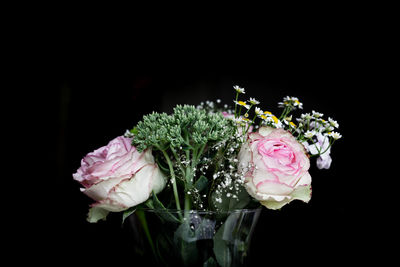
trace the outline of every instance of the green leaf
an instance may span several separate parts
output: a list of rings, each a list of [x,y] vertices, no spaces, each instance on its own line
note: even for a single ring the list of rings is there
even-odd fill
[[[162,218],[167,221],[176,223],[180,223],[180,222],[175,216],[171,214],[159,200],[157,197],[157,196],[153,191],[153,201],[154,209],[158,210],[160,211],[155,214],[159,215]]]
[[[135,135],[137,135],[138,131],[137,127],[135,127],[129,131],[131,132],[131,133]]]
[[[195,182],[194,187],[200,192],[202,191],[207,187],[208,183],[208,179],[204,176],[203,175]]]
[[[227,243],[228,242],[223,239],[224,235],[225,224],[221,226],[217,232],[214,237],[214,245],[213,250],[216,257],[216,259],[219,265],[223,267],[231,266],[231,253]]]
[[[180,255],[183,261],[185,267],[186,266],[191,266],[196,262],[198,255],[198,251],[196,243],[197,240],[195,231],[191,229],[188,223],[182,223],[178,228],[174,234],[174,242],[180,252]]]
[[[245,188],[241,185],[237,194],[235,190],[233,191],[237,196],[237,198],[227,197],[227,193],[218,194],[215,192],[212,193],[212,198],[211,200],[218,211],[229,211],[238,209],[242,209],[244,208],[250,203],[251,199]],[[216,198],[221,198],[222,202],[221,203],[216,201]]]
[[[127,218],[136,211],[136,207],[132,207],[128,209],[123,212],[122,221],[122,225],[126,219]]]
[[[158,167],[165,173],[169,174],[170,170],[169,170],[168,166],[164,166],[165,163],[159,158],[157,156],[156,160]]]
[[[161,233],[157,235],[156,242],[156,251],[159,259],[162,263],[163,265],[168,266],[167,261],[165,258],[165,256],[171,256],[171,248],[173,245],[172,241],[171,241],[165,233]]]
[[[204,261],[203,267],[217,267],[217,264],[213,257],[210,257],[205,263]]]
[[[174,234],[174,242],[179,249],[180,253],[185,264],[185,266],[193,266],[199,256],[201,257],[202,253],[201,254],[197,245],[200,240],[208,240],[212,239],[214,235],[215,225],[215,221],[211,220],[208,218],[203,218],[194,213],[187,212],[185,215],[186,220],[178,227]]]

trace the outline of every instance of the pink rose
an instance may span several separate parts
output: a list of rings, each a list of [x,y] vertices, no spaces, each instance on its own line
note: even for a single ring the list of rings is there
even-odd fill
[[[245,187],[250,195],[261,202],[260,203],[270,209],[278,209],[293,200],[298,199],[308,203],[311,197],[311,177],[308,171],[310,164],[304,148],[289,132],[282,129],[277,129],[270,127],[261,127],[258,132],[248,134],[248,140],[243,145],[239,153],[239,169],[245,176]]]
[[[121,211],[137,205],[147,200],[152,191],[159,192],[164,188],[166,182],[152,155],[151,150],[147,150],[142,153],[138,152],[135,147],[131,145],[131,139],[120,136],[114,139],[106,146],[100,148],[88,154],[81,160],[81,166],[73,176],[74,179],[78,181],[85,187],[80,190],[97,202],[92,204],[89,212],[88,221],[95,222],[100,219],[104,219],[110,211],[115,212]]]

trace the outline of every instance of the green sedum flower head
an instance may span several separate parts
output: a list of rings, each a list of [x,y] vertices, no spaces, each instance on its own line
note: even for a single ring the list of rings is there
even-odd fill
[[[134,136],[133,143],[140,152],[151,147],[154,149],[164,150],[171,146],[172,148],[189,147],[193,147],[199,145],[204,145],[209,142],[217,142],[228,138],[234,130],[232,122],[218,113],[208,113],[204,110],[198,109],[194,106],[190,105],[177,105],[174,109],[173,114],[169,115],[165,113],[158,113],[154,112],[144,117],[131,132]]]

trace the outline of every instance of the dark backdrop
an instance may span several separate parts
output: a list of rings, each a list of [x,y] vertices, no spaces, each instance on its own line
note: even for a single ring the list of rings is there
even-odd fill
[[[289,46],[277,51],[259,49],[255,52],[250,46],[239,55],[235,49],[225,50],[221,47],[211,53],[202,50],[188,51],[183,47],[179,54],[167,49],[163,51],[135,48],[135,53],[122,53],[114,45],[112,52],[104,53],[105,47],[87,47],[76,49],[63,48],[47,61],[46,71],[40,74],[41,81],[33,92],[35,116],[28,121],[28,127],[37,135],[35,149],[40,157],[38,167],[42,172],[41,184],[42,194],[35,201],[41,204],[32,212],[35,219],[35,240],[46,238],[47,247],[34,255],[40,259],[48,254],[55,255],[61,261],[72,263],[78,259],[86,263],[95,264],[107,262],[138,266],[131,254],[130,242],[125,229],[120,226],[119,218],[112,216],[105,222],[90,224],[85,221],[88,207],[92,201],[79,191],[80,185],[72,179],[72,174],[79,168],[81,158],[95,149],[105,145],[112,139],[130,129],[146,114],[154,110],[170,112],[175,104],[196,104],[202,101],[220,99],[225,103],[231,104],[234,96],[233,84],[246,88],[246,97],[253,97],[261,101],[261,107],[267,110],[278,111],[277,104],[284,96],[297,96],[304,105],[304,112],[318,111],[338,121],[340,125],[339,132],[344,136],[334,146],[331,152],[333,162],[330,170],[318,170],[314,165],[311,169],[313,195],[309,204],[295,201],[286,206],[280,211],[270,211],[264,208],[257,226],[252,245],[252,261],[277,264],[312,263],[324,266],[326,261],[339,263],[355,255],[355,245],[366,238],[360,227],[360,216],[365,215],[365,206],[371,205],[362,200],[363,193],[358,186],[359,181],[366,178],[357,167],[364,155],[353,156],[355,151],[363,146],[364,136],[359,133],[365,129],[360,118],[364,114],[365,96],[377,93],[365,90],[364,83],[370,78],[359,71],[360,57],[355,58],[352,46],[321,46],[310,49],[292,51]]]

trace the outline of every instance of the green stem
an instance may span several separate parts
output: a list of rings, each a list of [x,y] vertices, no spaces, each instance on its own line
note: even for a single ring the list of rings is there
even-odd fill
[[[186,194],[185,196],[184,209],[186,211],[190,210],[191,208],[191,204],[189,195]]]
[[[257,113],[253,118],[251,123],[248,123],[248,125],[246,131],[242,134],[245,135],[246,134],[251,126],[252,125],[253,125],[256,118],[257,118]]]
[[[198,151],[197,149],[196,157],[194,159],[195,163],[194,167],[196,167],[201,156],[206,146],[206,143],[202,145]]]
[[[318,154],[321,155],[328,151],[331,147],[335,141],[334,139],[333,141],[331,141],[329,145],[326,149],[326,151],[325,149],[322,153]]]
[[[286,106],[284,110],[279,118],[279,120],[281,120],[285,118],[291,111],[292,110],[291,106]]]
[[[179,198],[176,181],[175,174],[174,172],[172,163],[168,155],[165,150],[161,150],[168,164],[170,170],[171,180],[173,186],[173,190],[175,199],[176,205],[177,210],[180,211],[181,209]]]
[[[157,256],[157,255],[154,244],[151,237],[148,226],[146,218],[144,213],[142,210],[138,210],[137,209],[136,214],[143,228],[145,234],[150,246],[153,253],[156,258]]]
[[[176,150],[171,146],[170,147],[170,148],[174,156],[176,161],[178,164],[180,169],[183,174],[185,173],[183,166],[180,159],[177,154]]]
[[[237,109],[237,102],[239,94],[239,92],[236,93],[235,106],[235,112],[234,113],[236,119],[238,117],[236,113]]]
[[[186,180],[187,184],[191,184],[190,180],[191,176],[191,171],[189,163],[192,163],[190,159],[190,151],[188,150],[186,150],[186,159],[187,163],[185,175]],[[189,142],[189,135],[186,131],[185,135],[185,139],[188,144]],[[194,152],[195,149],[196,148],[192,148]]]

